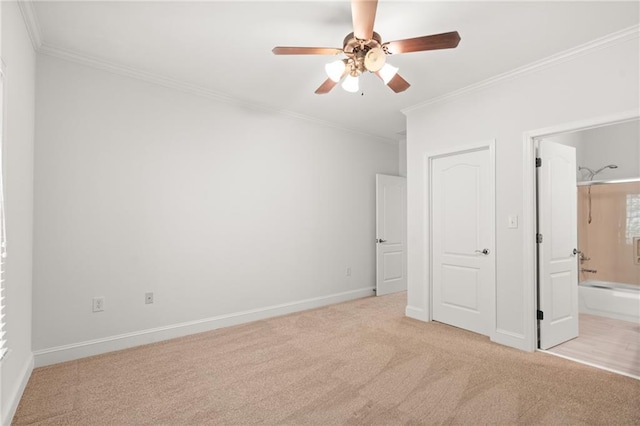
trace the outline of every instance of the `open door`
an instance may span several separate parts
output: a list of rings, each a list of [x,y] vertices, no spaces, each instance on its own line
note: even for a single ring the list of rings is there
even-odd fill
[[[376,296],[407,290],[406,232],[406,178],[402,177],[376,174]]]
[[[538,286],[539,308],[538,316],[540,337],[539,344],[540,349],[548,349],[578,336],[577,212],[576,159],[576,150],[572,147],[545,140],[538,143],[539,168],[537,166],[538,198],[538,248],[539,282]]]

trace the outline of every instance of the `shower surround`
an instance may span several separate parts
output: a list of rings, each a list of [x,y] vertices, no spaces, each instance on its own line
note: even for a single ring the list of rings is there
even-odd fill
[[[578,187],[578,234],[581,257],[579,268],[579,281],[596,281],[627,284],[635,286],[640,290],[640,241],[640,181],[634,182],[596,184]],[[588,203],[588,191],[591,187],[591,212],[592,222],[588,223],[589,214]]]

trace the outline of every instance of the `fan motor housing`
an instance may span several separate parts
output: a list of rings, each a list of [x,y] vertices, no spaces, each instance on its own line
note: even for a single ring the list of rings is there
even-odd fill
[[[357,39],[352,31],[345,38],[343,44],[343,52],[349,58],[347,63],[351,70],[351,74],[356,75],[367,71],[365,64],[365,57],[370,50],[376,48],[381,48],[382,39],[378,33],[373,32],[373,37],[368,40]]]
[[[345,54],[349,55],[357,53],[359,51],[364,51],[364,55],[369,50],[373,48],[381,48],[382,40],[379,34],[373,31],[373,37],[368,40],[363,40],[356,38],[353,32],[348,34],[345,38],[343,42],[343,50]]]

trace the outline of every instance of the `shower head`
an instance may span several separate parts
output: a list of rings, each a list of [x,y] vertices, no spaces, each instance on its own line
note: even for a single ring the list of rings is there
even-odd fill
[[[610,164],[610,165],[605,166],[601,168],[596,171],[595,171],[594,175],[599,173],[604,170],[608,168],[613,169],[619,168],[618,167],[618,166],[614,164]]]
[[[580,165],[578,169],[579,171],[584,170],[588,171],[589,175],[588,179],[591,180],[598,174],[604,170],[610,168],[610,169],[614,169],[618,168],[618,166],[614,164],[610,164],[602,167],[601,168],[594,171],[593,169],[587,167],[581,166]]]

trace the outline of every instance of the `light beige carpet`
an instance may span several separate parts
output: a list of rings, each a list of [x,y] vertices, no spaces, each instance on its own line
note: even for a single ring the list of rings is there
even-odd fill
[[[91,425],[198,424],[356,425],[437,424],[640,424],[640,381],[540,353],[527,353],[488,342],[488,338],[441,324],[420,322],[404,317],[406,294],[374,297],[75,361],[34,370],[14,420],[14,425],[39,424]]]

